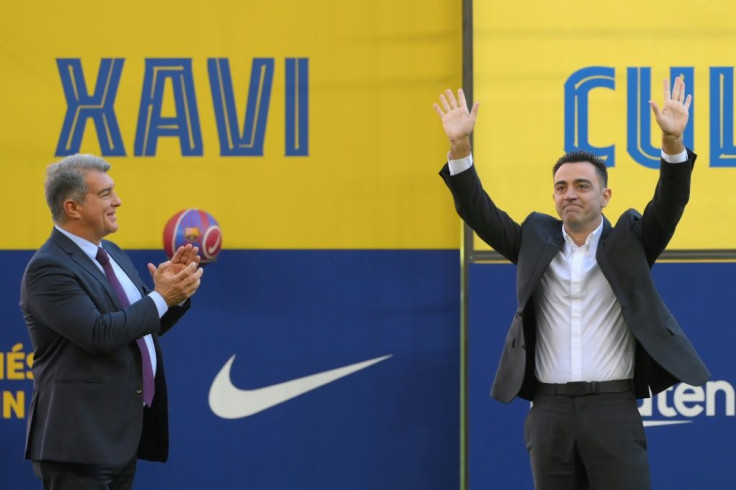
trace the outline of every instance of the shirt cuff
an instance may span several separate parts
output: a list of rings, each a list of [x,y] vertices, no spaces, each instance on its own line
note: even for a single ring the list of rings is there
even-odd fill
[[[670,163],[682,163],[687,161],[688,157],[687,150],[685,148],[680,154],[672,155],[666,154],[662,149],[661,153],[661,157],[665,162]]]
[[[466,157],[456,160],[450,160],[450,155],[448,152],[448,166],[451,177],[462,172],[469,169],[473,164],[473,160],[472,153]]]
[[[160,319],[168,310],[168,306],[165,301],[161,294],[155,291],[153,291],[147,295],[154,301],[154,302],[158,311],[159,317]]]

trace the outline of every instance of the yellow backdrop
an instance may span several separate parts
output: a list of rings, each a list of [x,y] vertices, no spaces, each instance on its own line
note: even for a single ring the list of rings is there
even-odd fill
[[[699,157],[694,171],[691,201],[669,249],[736,249],[736,153],[733,148],[733,73],[736,32],[733,28],[734,7],[725,2],[655,1],[592,2],[576,0],[559,3],[539,0],[530,2],[483,1],[474,3],[474,36],[475,100],[482,102],[475,134],[475,157],[484,184],[499,205],[519,221],[534,209],[554,214],[551,167],[565,151],[566,124],[588,127],[587,138],[580,138],[580,132],[567,130],[567,136],[599,148],[612,146],[615,164],[609,171],[609,185],[613,190],[612,202],[604,214],[615,220],[622,211],[632,207],[642,211],[653,193],[658,172],[642,164],[629,153],[628,147],[645,154],[644,145],[660,148],[660,138],[654,118],[644,112],[652,129],[647,133],[637,117],[638,104],[629,102],[629,96],[646,103],[641,94],[648,94],[662,105],[662,80],[670,75],[670,67],[685,67],[687,89],[694,95],[691,120],[694,148]],[[612,88],[598,85],[575,99],[573,90],[566,93],[566,83],[579,84],[575,76],[585,69],[601,71],[599,67],[609,68],[613,76],[603,77]],[[565,116],[566,101],[573,107],[582,118]],[[650,76],[650,81],[630,76],[630,68]],[[711,154],[712,140],[725,151]],[[711,91],[712,78],[717,83]]]
[[[4,8],[0,23],[0,55],[4,72],[0,80],[0,143],[5,225],[10,231],[0,247],[7,249],[36,248],[49,235],[51,220],[42,195],[45,166],[60,158],[55,155],[69,105],[62,83],[62,71],[79,86],[79,73],[66,66],[61,72],[56,59],[79,60],[88,94],[93,94],[103,59],[123,60],[113,111],[127,156],[107,156],[123,205],[119,212],[120,231],[112,238],[127,248],[159,248],[165,220],[182,208],[197,207],[212,213],[222,226],[225,248],[457,248],[458,226],[448,194],[437,174],[447,149],[432,103],[444,88],[461,86],[461,12],[456,2],[447,0],[342,2],[328,0],[275,2],[132,1],[124,2],[18,2]],[[135,156],[135,144],[145,78],[156,71],[146,71],[146,59],[189,59],[198,117],[185,115],[200,125],[201,156],[183,156],[179,137],[158,136],[155,156]],[[272,85],[262,156],[222,157],[207,65],[209,59],[226,59],[230,67],[237,120],[242,131],[252,67],[256,57],[273,60]],[[308,59],[308,133],[307,156],[285,156],[286,58]],[[159,117],[177,116],[175,96],[183,79],[174,77],[163,83]],[[79,151],[100,154],[102,138],[111,138],[108,130],[98,134],[92,119],[87,119]]]

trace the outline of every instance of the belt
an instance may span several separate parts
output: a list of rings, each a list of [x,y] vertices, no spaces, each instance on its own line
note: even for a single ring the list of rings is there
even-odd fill
[[[633,391],[633,380],[629,379],[616,380],[599,382],[570,382],[562,384],[537,383],[536,393],[541,394],[545,394],[562,395],[572,397],[604,393],[615,393]]]

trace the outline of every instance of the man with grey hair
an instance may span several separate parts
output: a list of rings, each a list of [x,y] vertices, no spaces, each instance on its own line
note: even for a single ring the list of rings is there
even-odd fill
[[[150,291],[144,284],[128,256],[115,244],[102,238],[118,230],[116,210],[122,203],[115,191],[113,179],[107,174],[111,164],[96,156],[76,154],[48,166],[45,190],[54,225],[51,236],[30,260],[22,279],[20,304],[34,349],[34,389],[29,409],[25,457],[32,460],[34,472],[41,478],[45,489],[132,489],[137,458],[164,462],[168,456],[168,414],[165,378],[158,336],[170,329],[189,307],[191,296],[197,291],[203,274],[196,246],[180,247],[171,259],[159,265],[147,264],[155,287]]]

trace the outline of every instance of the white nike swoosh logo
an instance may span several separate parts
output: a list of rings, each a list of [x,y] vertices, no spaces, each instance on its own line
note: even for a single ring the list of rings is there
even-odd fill
[[[296,397],[377,363],[393,356],[388,355],[330,370],[268,386],[250,390],[239,389],[232,384],[230,377],[230,370],[236,355],[232,355],[214,379],[209,392],[209,404],[211,409],[217,416],[227,419],[236,419],[250,416]]]
[[[662,420],[657,421],[643,421],[643,427],[653,427],[658,426],[673,425],[691,423],[691,420],[680,420],[674,421]]]

